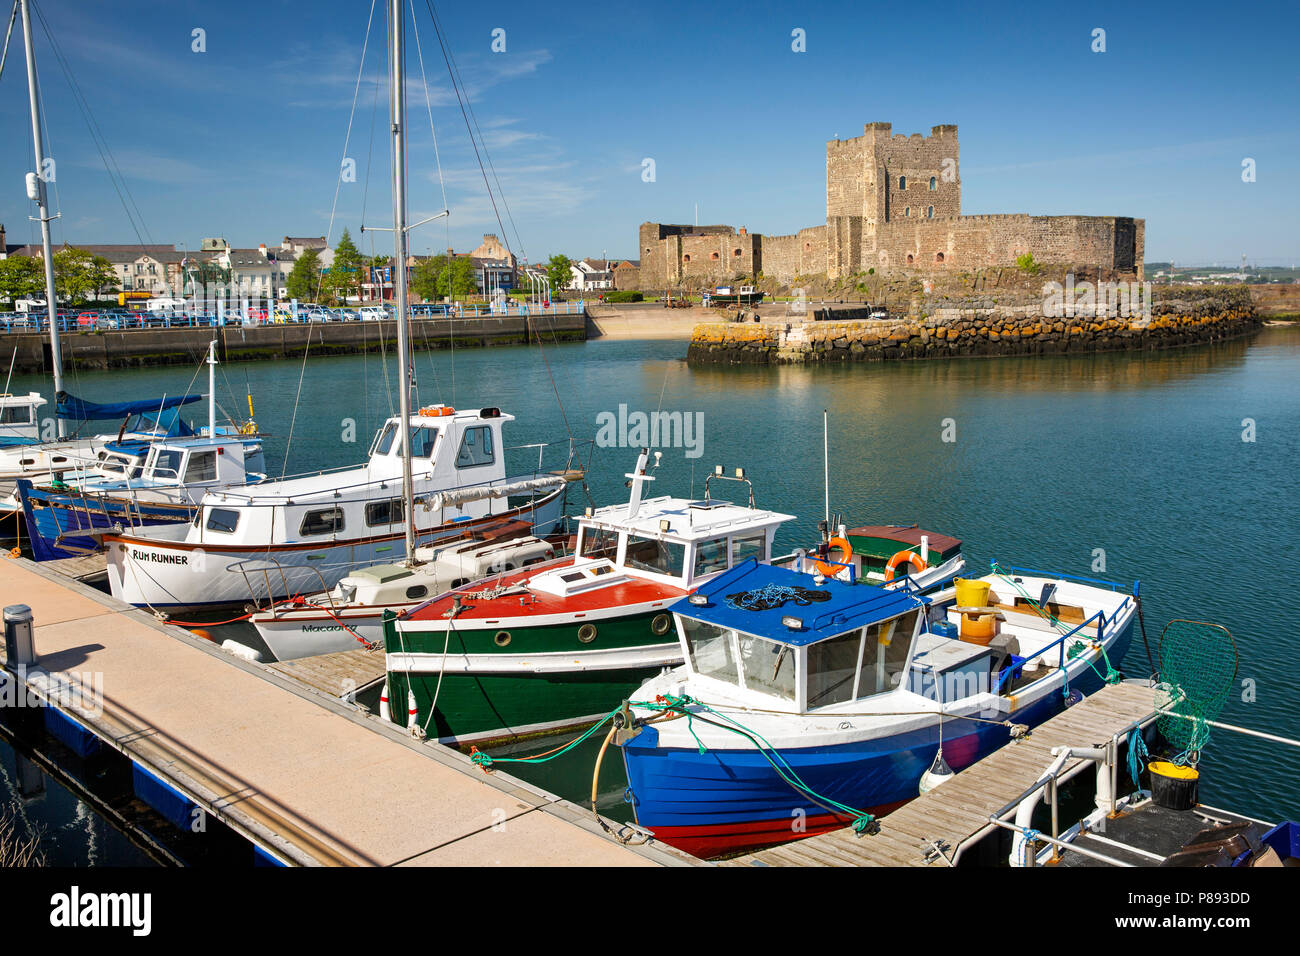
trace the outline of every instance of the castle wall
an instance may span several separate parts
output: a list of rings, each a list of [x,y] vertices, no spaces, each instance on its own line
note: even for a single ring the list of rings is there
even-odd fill
[[[824,274],[832,280],[870,269],[968,269],[1013,265],[1017,257],[1030,252],[1039,263],[1093,266],[1143,277],[1145,221],[1126,217],[1001,215],[962,216],[958,133],[955,125],[934,126],[928,136],[893,134],[890,122],[866,123],[862,136],[826,143],[826,224],[802,230],[793,236],[763,236],[724,226],[698,226],[646,223],[640,227],[641,285],[649,289],[670,287],[685,280],[725,281],[738,274],[764,274],[786,283],[798,275]]]

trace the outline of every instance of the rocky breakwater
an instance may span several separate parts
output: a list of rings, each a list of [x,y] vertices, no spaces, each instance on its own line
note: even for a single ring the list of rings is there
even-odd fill
[[[1144,306],[1107,307],[1090,304],[1064,306],[1056,302],[971,309],[938,308],[930,312],[915,300],[910,315],[876,319],[836,319],[834,310],[827,310],[822,320],[806,320],[798,316],[758,321],[701,323],[694,329],[687,357],[690,364],[766,364],[905,360],[978,356],[1062,354],[1108,351],[1160,349],[1208,343],[1237,337],[1257,330],[1263,324],[1245,286],[1155,290]]]

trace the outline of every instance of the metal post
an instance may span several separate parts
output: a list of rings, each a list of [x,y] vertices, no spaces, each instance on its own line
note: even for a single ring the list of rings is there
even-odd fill
[[[29,197],[37,202],[41,227],[51,345],[51,362],[56,394],[61,394],[64,390],[57,312],[53,257],[45,175],[45,157],[29,0],[20,0],[24,32],[35,164],[35,175],[29,178]],[[55,410],[57,437],[62,438],[66,435],[65,423]],[[35,196],[30,194],[34,185]]]
[[[392,31],[390,41],[391,124],[392,128],[394,243],[394,289],[397,326],[397,346],[399,354],[399,410],[402,447],[402,488],[405,546],[405,564],[415,561],[415,544],[412,467],[410,449],[410,377],[407,326],[407,286],[405,261],[407,256],[406,209],[405,98],[403,41],[405,8],[401,0],[391,0],[389,16]]]
[[[33,630],[33,615],[30,607],[23,605],[12,605],[4,608],[3,613],[7,665],[12,668],[21,665],[34,665],[38,659],[34,647]]]

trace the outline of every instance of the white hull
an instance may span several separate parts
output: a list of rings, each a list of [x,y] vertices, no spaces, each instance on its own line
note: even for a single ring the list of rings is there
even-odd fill
[[[243,548],[197,547],[163,538],[169,531],[179,537],[189,531],[186,524],[164,529],[146,538],[127,535],[107,537],[109,583],[114,596],[136,606],[167,610],[238,606],[328,590],[353,569],[382,562],[395,562],[406,558],[402,534],[333,543],[272,546],[258,550]],[[488,523],[514,518],[530,519],[536,534],[548,535],[561,519],[564,496],[560,490],[540,500],[536,508],[526,507],[467,522],[450,522],[418,532],[417,547],[453,537]]]

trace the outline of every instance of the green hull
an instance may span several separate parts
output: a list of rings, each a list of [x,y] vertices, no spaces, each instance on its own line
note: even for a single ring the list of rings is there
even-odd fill
[[[613,711],[646,680],[660,672],[658,667],[626,670],[525,675],[445,675],[431,722],[428,714],[438,682],[438,674],[411,674],[389,671],[388,680],[393,719],[405,723],[408,687],[414,691],[420,725],[429,738],[484,741],[528,736],[527,728],[543,725],[552,730],[581,723],[583,718]],[[540,727],[531,733],[544,732]]]
[[[480,741],[515,737],[580,723],[585,718],[610,712],[662,667],[658,665],[595,669],[589,665],[565,671],[524,671],[468,674],[451,672],[443,676],[440,690],[437,668],[409,673],[390,667],[387,673],[392,720],[405,727],[408,720],[408,689],[414,692],[418,723],[430,738]],[[565,661],[595,652],[672,645],[675,654],[675,633],[671,629],[671,616],[661,609],[601,620],[588,617],[557,625],[522,627],[507,623],[501,628],[453,630],[446,650],[449,656],[564,654]],[[422,654],[441,659],[447,639],[446,631],[432,630],[398,635],[390,619],[385,621],[385,645],[387,654]],[[597,633],[589,642],[578,639],[581,628],[594,625]],[[506,644],[498,643],[502,634],[510,635]],[[436,693],[437,706],[429,718]]]

